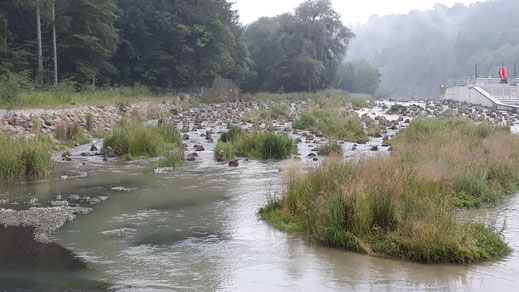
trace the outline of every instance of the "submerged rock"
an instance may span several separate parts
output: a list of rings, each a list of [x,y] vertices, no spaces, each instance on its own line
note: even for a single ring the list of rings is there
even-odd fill
[[[232,167],[238,167],[239,165],[238,159],[234,159],[230,161],[229,162],[229,166]]]
[[[227,159],[226,154],[224,150],[220,150],[216,156],[216,160],[220,162],[226,161]]]

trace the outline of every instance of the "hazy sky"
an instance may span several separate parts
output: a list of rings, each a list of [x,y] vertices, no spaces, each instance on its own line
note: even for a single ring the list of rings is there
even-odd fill
[[[366,22],[371,15],[377,15],[382,16],[394,13],[405,14],[413,10],[418,9],[422,10],[434,8],[436,3],[440,3],[450,7],[455,3],[461,2],[467,4],[478,2],[477,0],[332,0],[334,9],[342,15],[344,24],[349,25],[353,25]],[[304,0],[235,0],[235,8],[239,11],[241,22],[247,24],[263,16],[273,16],[292,11],[296,7]]]

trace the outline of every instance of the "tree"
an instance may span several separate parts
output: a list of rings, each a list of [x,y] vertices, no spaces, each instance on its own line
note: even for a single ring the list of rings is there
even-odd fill
[[[120,73],[115,79],[122,83],[129,83],[136,82],[157,87],[181,87],[193,85],[210,85],[216,77],[230,78],[239,81],[247,74],[250,61],[247,48],[242,38],[242,32],[235,12],[231,10],[231,3],[221,0],[179,1],[151,0],[122,0],[118,2],[123,14],[117,24],[122,36],[122,41],[113,60]]]
[[[245,87],[249,90],[289,91],[312,91],[326,88],[334,81],[339,65],[345,56],[350,39],[354,37],[353,33],[342,24],[339,14],[334,11],[329,0],[307,0],[298,7],[293,14],[286,14],[271,18],[262,18],[248,27],[245,33],[245,37],[255,65],[256,76],[250,77]]]
[[[63,12],[59,14],[56,20],[57,28],[57,32],[60,36],[60,42],[58,43],[60,50],[60,65],[62,74],[66,78],[72,78],[80,83],[92,82],[94,85],[99,78],[102,81],[107,81],[107,75],[117,71],[110,61],[117,48],[119,41],[119,35],[117,30],[114,25],[117,18],[116,12],[119,10],[115,4],[115,0],[67,0],[60,3],[62,7]]]
[[[332,87],[354,93],[363,93],[375,95],[379,85],[381,76],[378,69],[373,67],[365,60],[359,60],[341,64],[335,81]]]

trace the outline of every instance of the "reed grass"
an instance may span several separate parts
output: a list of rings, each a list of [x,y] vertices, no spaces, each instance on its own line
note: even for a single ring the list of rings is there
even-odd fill
[[[486,206],[498,203],[518,191],[519,175],[519,137],[511,134],[508,129],[487,124],[476,124],[467,120],[417,119],[411,123],[407,130],[402,130],[392,141],[394,152],[388,156],[379,156],[354,164],[334,162],[328,162],[316,169],[309,171],[307,177],[287,180],[287,193],[280,200],[274,201],[260,211],[260,216],[278,229],[298,233],[326,245],[373,255],[399,258],[426,263],[472,263],[501,257],[511,252],[502,237],[494,228],[467,219],[460,221],[457,217],[457,208]]]
[[[53,149],[53,144],[50,138],[40,135],[33,138],[18,137],[0,132],[0,178],[7,179],[32,178],[47,174],[52,169],[51,152]]]

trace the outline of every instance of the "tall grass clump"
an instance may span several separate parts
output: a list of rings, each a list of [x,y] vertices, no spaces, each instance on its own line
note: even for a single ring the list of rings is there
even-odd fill
[[[260,216],[279,229],[298,233],[326,245],[373,255],[393,257],[427,263],[471,263],[502,257],[511,251],[495,228],[467,219],[460,220],[456,210],[460,207],[479,207],[497,203],[517,191],[519,180],[519,137],[511,134],[508,129],[487,124],[477,124],[463,119],[417,119],[411,123],[407,130],[402,130],[391,142],[395,150],[391,155],[374,157],[355,164],[329,162],[314,170],[310,170],[306,177],[291,179],[287,182],[287,191],[284,197],[260,210]]]
[[[51,152],[53,148],[53,142],[47,137],[41,136],[37,136],[33,138],[17,137],[0,132],[0,178],[7,179],[13,179],[25,177],[32,178],[47,174],[51,169],[52,165],[51,156]]]
[[[329,156],[334,154],[338,155],[342,155],[343,154],[343,150],[341,145],[336,141],[330,141],[326,143],[319,146],[317,150],[318,154],[322,156]]]
[[[174,161],[178,155],[170,151],[180,149],[181,139],[179,132],[173,125],[163,124],[156,126],[146,125],[140,121],[133,121],[119,124],[114,127],[112,134],[105,138],[104,148],[110,146],[118,156],[129,154],[135,157],[151,157],[166,156],[167,160]]]
[[[220,150],[224,150],[228,159],[231,159],[237,156],[242,157],[265,159],[285,159],[297,152],[297,147],[290,138],[285,135],[275,134],[270,132],[264,131],[245,132],[239,127],[233,127],[227,132],[222,134],[220,139],[215,148],[215,157],[219,152]]]
[[[311,130],[314,129],[323,132],[327,137],[335,139],[341,139],[352,142],[360,140],[367,141],[367,137],[362,125],[361,121],[357,115],[349,112],[344,108],[326,105],[326,106],[320,106],[309,109],[301,114],[299,118],[293,123],[293,127],[297,129]]]
[[[56,139],[60,141],[61,144],[68,147],[73,147],[77,144],[86,144],[90,142],[85,136],[85,130],[77,123],[72,123],[70,124],[65,124],[57,126],[56,131],[54,135]]]

